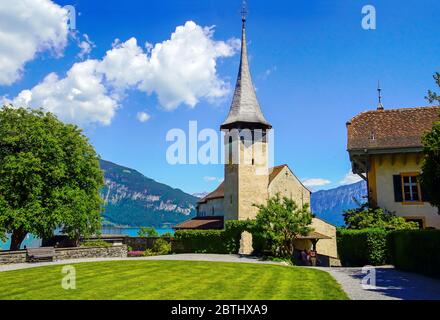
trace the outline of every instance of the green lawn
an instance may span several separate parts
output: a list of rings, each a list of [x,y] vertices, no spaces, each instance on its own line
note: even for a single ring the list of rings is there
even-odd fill
[[[62,265],[57,265],[5,272],[0,272],[0,299],[160,299],[230,299],[234,300],[245,299],[257,300],[268,299],[347,299],[346,295],[332,277],[325,272],[317,270],[298,267],[289,267],[270,265],[235,263],[205,262],[173,261],[111,261],[105,262],[72,264],[76,270],[76,290],[66,290],[61,287],[61,280],[66,275],[61,272]]]

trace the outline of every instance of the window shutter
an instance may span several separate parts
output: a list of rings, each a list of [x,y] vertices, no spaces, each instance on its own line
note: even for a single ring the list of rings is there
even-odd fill
[[[401,176],[399,175],[393,175],[394,193],[395,202],[403,202],[402,187],[402,183]]]

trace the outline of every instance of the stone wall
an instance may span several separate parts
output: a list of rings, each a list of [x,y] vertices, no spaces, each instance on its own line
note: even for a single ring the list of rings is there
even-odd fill
[[[122,257],[127,257],[127,245],[115,245],[117,246],[105,247],[83,247],[65,248],[55,249],[56,253],[55,260],[79,259],[82,258],[99,258]]]
[[[0,264],[7,264],[22,263],[26,262],[26,252],[25,250],[21,250],[19,251],[6,251],[0,252]]]
[[[116,245],[118,246],[104,247],[84,247],[62,248],[55,248],[55,255],[54,259],[57,260],[80,259],[81,258],[94,258],[127,257],[127,245]],[[26,263],[26,250],[21,250],[19,251],[6,251],[0,252],[0,264]]]

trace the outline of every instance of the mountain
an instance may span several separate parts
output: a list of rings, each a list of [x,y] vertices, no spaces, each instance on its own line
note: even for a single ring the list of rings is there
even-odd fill
[[[320,218],[338,226],[344,225],[344,221],[342,215],[344,210],[355,208],[366,201],[367,189],[365,181],[361,181],[356,183],[342,186],[332,189],[319,191],[312,193],[311,200],[311,208],[313,213]]]
[[[108,161],[101,160],[100,165],[104,172],[105,186],[102,191],[102,196],[105,202],[105,209],[103,214],[103,218],[106,223],[118,225],[137,226],[153,226],[157,228],[176,224],[189,219],[195,216],[195,206],[198,198],[186,193],[179,189],[175,189],[144,176],[136,170],[118,165]]]
[[[209,194],[209,192],[200,192],[196,193],[193,193],[192,195],[200,199],[205,197],[205,196]]]
[[[195,206],[198,200],[207,194],[201,193],[192,195],[158,182],[145,176],[133,169],[121,166],[101,159],[100,164],[104,172],[105,186],[102,191],[102,196],[105,202],[105,209],[103,216],[105,223],[117,225],[138,226],[153,226],[157,228],[173,225],[189,219],[195,216]],[[357,183],[327,190],[323,190],[312,193],[311,200],[311,207],[314,214],[322,219],[339,226],[344,224],[342,213],[345,210],[357,207],[364,202],[367,192],[365,182],[361,181]]]

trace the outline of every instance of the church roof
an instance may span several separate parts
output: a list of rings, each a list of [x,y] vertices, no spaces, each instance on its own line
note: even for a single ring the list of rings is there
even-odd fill
[[[439,111],[440,113],[440,107],[418,107],[414,108],[408,108],[381,110],[374,110],[361,113],[353,118],[347,123],[348,137],[348,151],[361,150],[371,150],[378,149],[380,150],[410,148],[422,148],[422,138],[423,134],[431,129],[434,122],[440,120]]]
[[[241,56],[239,70],[234,94],[229,113],[226,119],[221,125],[221,129],[225,129],[236,128],[237,126],[244,125],[260,126],[264,128],[271,128],[271,126],[265,118],[261,110],[255,91],[250,73],[247,52],[245,19],[243,19],[241,49]]]
[[[175,226],[174,229],[176,230],[195,229],[204,230],[223,229],[224,223],[224,217],[222,216],[211,216],[209,217],[196,217],[190,220],[185,221]]]
[[[276,166],[270,169],[269,180],[269,185],[275,177],[282,171],[284,167],[289,167],[285,164],[277,166]]]
[[[211,200],[224,197],[224,182],[222,182],[215,190],[204,197],[197,202],[200,203],[204,203],[208,201],[209,200]]]
[[[215,190],[207,195],[203,198],[198,201],[198,204],[206,203],[207,201],[215,199],[224,198],[224,182],[222,182]],[[276,166],[269,169],[270,172],[269,177],[269,185],[273,180],[283,169],[283,168],[288,167],[287,163],[282,165]],[[304,188],[310,191],[308,188],[303,185],[301,181],[297,178],[296,179],[302,184]],[[293,173],[292,171],[292,174],[296,177]]]

